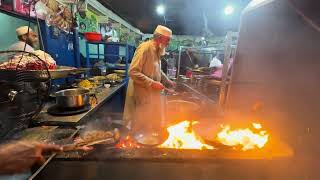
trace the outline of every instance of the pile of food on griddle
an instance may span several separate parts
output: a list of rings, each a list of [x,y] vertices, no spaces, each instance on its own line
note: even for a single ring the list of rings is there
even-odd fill
[[[46,68],[51,69],[55,69],[57,68],[56,61],[48,54],[43,51],[39,50],[38,50],[31,53],[19,53],[11,57],[11,58],[4,62],[0,64],[0,69],[7,70],[45,70]],[[40,58],[41,60],[38,59]]]

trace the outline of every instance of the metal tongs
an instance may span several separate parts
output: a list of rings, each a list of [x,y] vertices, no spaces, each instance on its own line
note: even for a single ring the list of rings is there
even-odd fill
[[[175,93],[176,91],[174,89],[170,89],[165,87],[164,90],[165,91],[171,94]]]
[[[81,149],[82,147],[86,147],[101,144],[109,144],[107,145],[115,144],[120,138],[120,132],[116,127],[113,132],[113,136],[112,137],[100,139],[96,139],[91,141],[85,141],[72,144],[64,145],[63,148],[63,152],[75,151]]]
[[[82,142],[73,144],[65,145],[63,147],[63,152],[77,151],[78,150],[84,147],[85,147],[101,144],[113,144],[117,141],[116,140],[114,137],[110,137],[112,138],[102,139],[96,140],[88,142]]]

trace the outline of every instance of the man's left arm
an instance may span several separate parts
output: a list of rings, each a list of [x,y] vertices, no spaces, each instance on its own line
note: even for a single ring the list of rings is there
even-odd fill
[[[163,83],[164,84],[170,85],[171,87],[175,87],[176,85],[176,83],[170,80],[165,73],[161,70],[161,80]]]
[[[169,83],[170,80],[165,73],[161,70],[161,79],[163,83]]]

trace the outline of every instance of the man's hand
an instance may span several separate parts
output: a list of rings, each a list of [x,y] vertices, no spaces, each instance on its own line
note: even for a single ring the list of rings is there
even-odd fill
[[[172,87],[176,87],[176,82],[169,80],[168,79],[168,84]]]
[[[151,86],[152,88],[157,90],[161,90],[165,88],[163,84],[159,82],[155,81],[151,84]]]
[[[3,145],[0,148],[0,174],[7,174],[5,175],[20,173],[24,172],[28,170],[35,164],[41,164],[46,161],[45,160],[44,156],[43,158],[43,153],[48,152],[58,152],[62,150],[62,148],[56,145],[45,144],[34,142],[21,141],[19,142]]]

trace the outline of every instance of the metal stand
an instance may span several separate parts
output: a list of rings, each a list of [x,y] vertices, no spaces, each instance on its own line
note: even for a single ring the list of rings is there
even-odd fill
[[[232,45],[233,39],[238,37],[238,33],[232,32],[228,32],[226,38],[225,47],[224,60],[224,64],[222,72],[222,79],[220,85],[219,101],[219,105],[223,108],[228,98],[228,92],[230,88],[230,83],[232,79],[233,65],[229,68],[230,60],[233,59],[233,64],[234,62],[234,60],[236,48],[237,47]]]
[[[102,56],[105,60],[107,63],[107,57],[122,57],[118,54],[105,54],[107,53],[101,54],[100,51],[100,45],[103,45],[105,50],[109,46],[115,46],[124,47],[126,48],[125,61],[125,72],[126,80],[128,80],[128,73],[130,57],[129,50],[130,45],[122,43],[103,42],[92,42],[86,41],[86,67],[88,67],[88,68],[92,66],[90,63],[90,57],[93,56],[97,56],[98,60]],[[97,53],[90,53],[90,44],[98,45],[97,46]],[[115,69],[117,69],[116,67]]]

